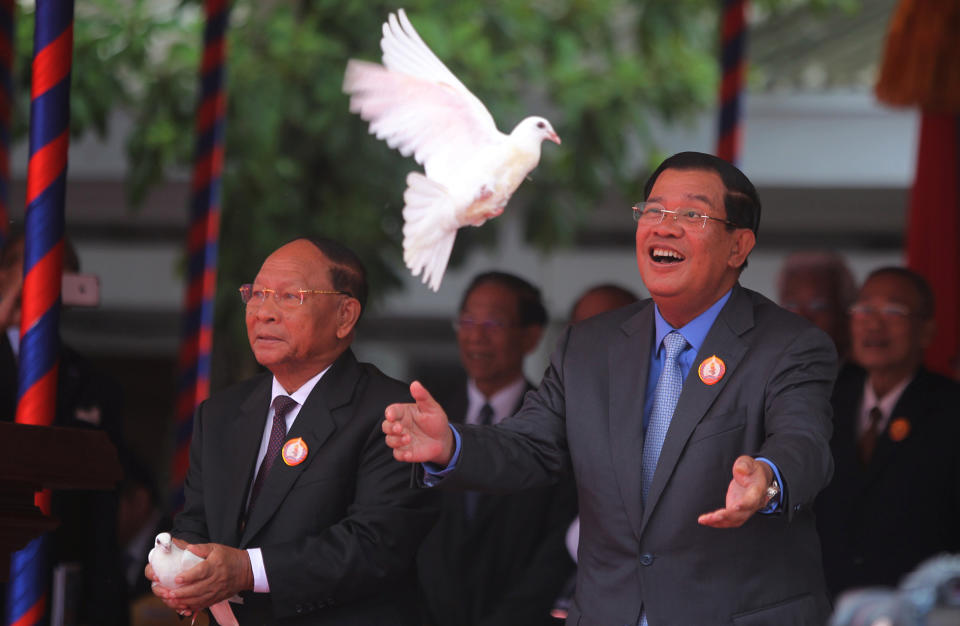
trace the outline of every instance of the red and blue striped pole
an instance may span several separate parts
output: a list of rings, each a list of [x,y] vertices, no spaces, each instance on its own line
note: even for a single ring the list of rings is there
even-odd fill
[[[0,0],[0,247],[6,241],[9,231],[9,168],[10,134],[12,114],[12,82],[13,71],[12,67],[14,46],[13,42],[14,0]]]
[[[59,340],[60,289],[62,269],[66,174],[69,136],[69,100],[73,37],[73,0],[38,0],[36,8],[32,78],[28,173],[25,218],[24,276],[21,303],[21,338],[20,342],[17,423],[51,425],[55,417]],[[44,544],[46,537],[40,537],[12,556],[5,617],[7,626],[25,626],[42,623],[46,612],[48,575]],[[49,513],[49,492],[38,495],[38,504]]]
[[[742,133],[741,126],[743,94],[746,70],[745,52],[746,44],[746,18],[747,0],[723,0],[723,7],[721,41],[721,83],[719,109],[719,123],[717,143],[717,156],[735,164],[739,161],[741,148]]]
[[[175,449],[171,472],[172,509],[177,510],[182,506],[184,481],[189,462],[188,456],[194,409],[209,395],[214,303],[217,264],[226,98],[224,89],[225,79],[226,33],[229,15],[229,3],[225,0],[205,0],[204,54],[200,70],[200,91],[195,124],[196,140],[192,186],[191,213],[187,244],[188,272],[184,307],[182,336],[178,364],[178,394],[176,408]]]

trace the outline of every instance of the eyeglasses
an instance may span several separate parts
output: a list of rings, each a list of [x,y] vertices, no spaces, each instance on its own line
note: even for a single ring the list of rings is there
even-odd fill
[[[736,224],[728,220],[699,213],[692,209],[668,210],[659,203],[641,202],[632,207],[634,220],[635,222],[647,225],[653,225],[661,223],[666,215],[671,215],[675,221],[686,227],[699,226],[703,229],[709,219],[737,228]]]
[[[249,307],[258,307],[264,303],[268,295],[272,295],[274,301],[279,307],[290,310],[302,305],[306,294],[331,295],[344,295],[354,297],[349,292],[334,290],[318,290],[300,289],[279,291],[267,288],[255,287],[251,284],[240,285],[239,291],[242,302]]]
[[[856,318],[861,318],[870,317],[878,315],[888,321],[904,320],[910,316],[911,312],[906,306],[895,303],[887,303],[879,306],[863,303],[855,303],[849,307],[848,312],[851,317]]]
[[[497,333],[502,332],[508,328],[515,326],[514,324],[499,320],[489,319],[491,320],[477,320],[467,317],[461,317],[452,321],[452,328],[457,332],[469,332],[475,330],[482,330],[487,333]]]
[[[816,299],[805,302],[787,301],[782,304],[783,308],[795,313],[803,312],[816,313],[822,313],[830,310],[830,304],[826,300]]]

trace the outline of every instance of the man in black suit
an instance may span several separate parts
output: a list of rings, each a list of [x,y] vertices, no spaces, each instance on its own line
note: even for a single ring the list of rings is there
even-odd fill
[[[244,603],[232,605],[241,624],[317,625],[417,624],[414,554],[437,513],[421,493],[409,488],[409,469],[393,459],[378,430],[385,405],[408,397],[405,385],[358,361],[349,348],[367,296],[366,272],[354,252],[331,240],[296,239],[268,256],[252,284],[241,287],[249,341],[256,360],[270,371],[238,384],[202,402],[195,415],[183,510],[175,517],[173,534],[206,560],[182,575],[183,586],[173,591],[157,585],[153,591],[175,610],[192,612],[239,594]]]
[[[508,494],[483,494],[476,492],[443,492],[441,518],[421,547],[417,565],[427,624],[435,626],[532,626],[551,623],[550,609],[574,566],[564,546],[565,531],[576,513],[575,492],[569,477],[557,485]],[[534,387],[523,376],[523,359],[536,348],[548,318],[538,289],[522,278],[503,272],[489,272],[476,276],[465,291],[455,325],[460,357],[466,376],[436,395],[454,423],[496,424],[519,410],[525,392]]]
[[[863,367],[849,366],[840,373],[833,397],[835,428],[832,444],[836,467],[833,481],[817,500],[816,508],[828,586],[833,595],[853,587],[880,585],[893,586],[923,560],[940,552],[960,552],[960,409],[960,385],[921,367],[924,351],[933,336],[933,295],[924,278],[906,268],[890,267],[874,271],[866,280],[851,311],[852,358]]]
[[[836,351],[825,333],[737,282],[755,240],[761,209],[755,188],[736,167],[711,155],[686,152],[667,158],[647,180],[644,202],[634,207],[637,266],[652,298],[597,316],[565,329],[538,390],[529,393],[517,415],[494,428],[466,425],[453,427],[422,385],[410,385],[416,404],[388,406],[382,430],[397,459],[411,462],[424,483],[456,488],[504,490],[546,485],[572,470],[576,478],[581,525],[576,593],[566,622],[580,626],[695,624],[824,624],[829,609],[811,504],[832,473],[830,392],[836,375]]]

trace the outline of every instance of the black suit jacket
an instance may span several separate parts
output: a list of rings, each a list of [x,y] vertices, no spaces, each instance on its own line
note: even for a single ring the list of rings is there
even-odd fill
[[[576,594],[566,623],[580,626],[637,624],[643,604],[652,625],[768,624],[824,624],[829,610],[812,507],[816,494],[826,485],[832,472],[830,392],[836,376],[836,352],[830,339],[821,331],[758,294],[737,285],[709,331],[685,382],[664,442],[645,505],[641,495],[642,416],[654,329],[654,306],[650,299],[594,317],[565,330],[538,390],[528,393],[520,413],[495,428],[461,426],[462,446],[458,467],[442,481],[453,488],[521,488],[546,485],[570,466],[575,473],[581,524]],[[753,515],[741,528],[717,529],[698,525],[698,515],[723,507],[734,461],[742,454],[770,458],[782,472],[786,496],[779,515]],[[697,365],[714,354],[725,363],[725,375],[711,386],[698,378]]]
[[[835,428],[832,445],[836,469],[832,483],[817,500],[816,508],[828,587],[834,595],[848,588],[876,585],[894,586],[924,559],[943,551],[960,552],[960,384],[922,369],[904,391],[893,410],[887,429],[879,437],[870,463],[865,467],[859,461],[857,451],[857,422],[867,372],[855,366],[848,366],[840,373],[833,397]],[[904,437],[902,426],[909,428]]]
[[[556,485],[507,494],[480,494],[473,519],[467,518],[464,492],[443,491],[440,520],[424,541],[418,556],[418,569],[426,623],[435,626],[532,626],[556,623],[549,615],[553,604],[575,567],[565,547],[565,532],[576,514],[576,499],[573,478],[569,476]],[[436,396],[453,422],[463,424],[468,406],[465,380]],[[527,382],[527,390],[534,388]]]
[[[390,403],[410,400],[406,385],[384,375],[372,365],[358,363],[349,349],[333,364],[304,403],[286,439],[301,437],[309,449],[306,459],[294,467],[275,461],[243,530],[239,524],[251,482],[270,401],[271,375],[260,375],[211,397],[196,410],[183,509],[174,520],[174,535],[194,543],[215,542],[239,548],[261,547],[270,594],[243,593],[245,604],[233,606],[241,624],[323,625],[417,624],[414,560],[419,543],[435,519],[436,510],[431,503],[433,495],[410,488],[408,466],[394,460],[381,431],[384,409]]]

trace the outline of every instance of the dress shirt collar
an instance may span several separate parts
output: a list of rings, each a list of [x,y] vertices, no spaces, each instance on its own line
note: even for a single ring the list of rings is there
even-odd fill
[[[19,356],[20,330],[19,326],[11,326],[6,329],[6,332],[13,355],[18,358]]]
[[[513,414],[526,388],[526,381],[521,374],[518,379],[493,394],[490,398],[486,398],[476,385],[474,379],[467,379],[467,394],[468,404],[465,422],[473,424],[478,422],[479,412],[485,403],[489,403],[493,409],[494,413],[492,424],[496,424]]]
[[[288,393],[275,377],[273,377],[271,395],[271,406],[275,398],[282,395],[291,397],[299,405],[290,412],[294,415],[304,403],[317,384],[331,366],[327,366],[326,368],[300,386],[297,390],[292,393]]]
[[[727,291],[724,295],[706,310],[681,328],[677,329],[673,328],[662,316],[657,305],[655,304],[655,345],[657,354],[661,350],[663,338],[669,333],[675,330],[679,332],[693,349],[694,354],[698,354],[707,334],[714,323],[720,311],[729,299],[733,289]]]
[[[863,399],[860,408],[858,427],[861,434],[865,432],[870,422],[869,414],[872,407],[879,407],[882,417],[878,425],[878,432],[884,432],[889,422],[894,409],[902,394],[915,377],[915,374],[905,378],[882,397],[878,398],[871,384],[869,374],[864,383]]]

